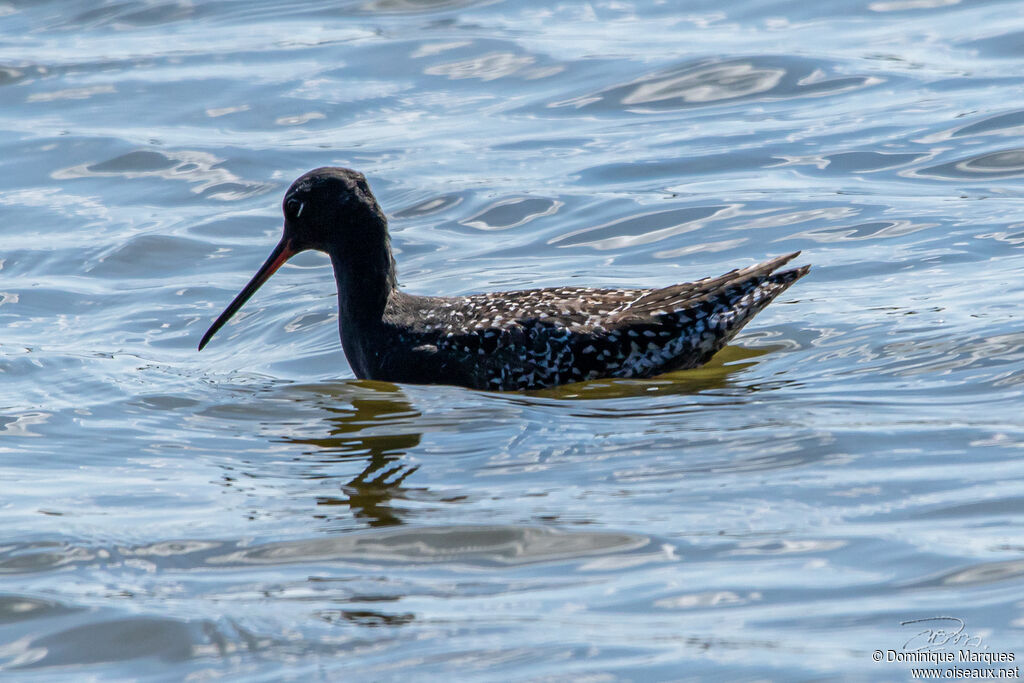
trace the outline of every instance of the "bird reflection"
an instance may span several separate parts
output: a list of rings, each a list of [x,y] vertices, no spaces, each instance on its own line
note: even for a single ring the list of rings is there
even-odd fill
[[[316,465],[356,461],[365,463],[361,471],[340,486],[337,495],[319,495],[316,499],[320,511],[317,517],[323,519],[341,519],[350,511],[355,518],[372,527],[396,526],[405,523],[393,502],[413,498],[431,498],[428,488],[409,487],[408,481],[420,466],[407,463],[406,454],[420,445],[422,438],[422,414],[400,386],[383,382],[356,380],[328,384],[292,385],[289,390],[301,393],[295,399],[307,406],[314,405],[317,413],[316,427],[280,437],[284,442],[309,447],[302,460],[317,469],[304,475],[310,479],[337,479],[334,467],[325,472]],[[649,380],[611,380],[580,383],[519,395],[515,401],[531,402],[535,397],[574,400],[612,399],[663,394],[686,394],[733,387],[732,375],[755,363],[755,358],[770,352],[774,346],[766,345],[761,348],[729,347],[720,352],[712,362],[700,369],[668,374]]]
[[[638,380],[626,379],[604,379],[566,385],[530,392],[531,396],[554,398],[565,400],[589,400],[625,398],[637,396],[694,394],[712,390],[737,388],[733,375],[756,364],[756,359],[782,347],[779,343],[758,348],[727,345],[708,363],[700,368],[667,373],[654,378]]]
[[[284,437],[286,442],[316,447],[313,455],[322,463],[367,459],[362,471],[340,487],[344,496],[319,496],[316,503],[323,506],[346,506],[358,518],[375,527],[402,524],[401,519],[391,505],[392,499],[403,499],[411,489],[405,487],[404,482],[419,468],[400,462],[406,453],[420,444],[422,434],[413,430],[414,420],[420,416],[399,387],[389,383],[365,381],[353,381],[326,386],[319,385],[314,389],[321,396],[320,407],[331,415],[324,420],[330,425],[328,437]]]
[[[370,627],[401,626],[412,622],[415,618],[415,614],[411,613],[390,614],[374,610],[320,610],[315,613],[317,617],[331,624],[335,624],[348,622],[359,626]]]

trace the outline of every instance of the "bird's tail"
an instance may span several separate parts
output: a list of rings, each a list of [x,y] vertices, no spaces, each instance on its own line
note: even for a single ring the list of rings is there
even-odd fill
[[[810,270],[809,264],[782,271],[775,270],[800,255],[799,251],[766,261],[750,268],[737,271],[727,284],[719,289],[713,310],[709,316],[709,326],[713,327],[717,325],[721,331],[721,335],[708,358],[724,346],[755,316],[776,298]]]

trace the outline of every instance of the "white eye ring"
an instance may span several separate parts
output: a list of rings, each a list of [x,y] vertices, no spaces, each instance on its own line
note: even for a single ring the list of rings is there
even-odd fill
[[[304,202],[300,202],[299,207],[295,214],[296,218],[300,217],[305,205]]]

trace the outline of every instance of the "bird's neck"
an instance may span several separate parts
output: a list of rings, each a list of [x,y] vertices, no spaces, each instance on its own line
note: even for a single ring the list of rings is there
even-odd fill
[[[373,378],[377,364],[384,324],[383,319],[385,309],[389,299],[397,289],[396,267],[388,239],[385,232],[381,243],[356,255],[329,252],[338,288],[340,336],[345,353],[357,376],[361,378]]]

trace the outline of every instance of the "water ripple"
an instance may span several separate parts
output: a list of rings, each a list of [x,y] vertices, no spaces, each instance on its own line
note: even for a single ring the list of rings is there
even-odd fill
[[[988,178],[1012,178],[1024,175],[1024,148],[1014,148],[1005,150],[986,152],[943,164],[913,171],[914,175],[925,177],[948,179],[971,179],[976,180]]]
[[[207,562],[214,564],[270,564],[338,561],[384,563],[442,563],[447,566],[510,565],[578,559],[594,555],[635,550],[647,545],[648,540],[641,537],[603,533],[581,532],[561,533],[547,529],[508,528],[493,526],[457,526],[449,528],[419,528],[411,530],[400,529],[341,537],[282,543],[244,549],[225,555],[208,557]]]
[[[875,76],[830,76],[818,64],[803,60],[761,56],[741,59],[720,59],[686,62],[627,83],[610,87],[597,92],[551,103],[551,107],[600,112],[621,110],[636,113],[650,113],[713,105],[728,102],[786,99],[837,94],[879,85],[885,80]]]
[[[52,177],[57,180],[104,177],[119,177],[131,179],[156,178],[186,182],[193,186],[190,191],[222,201],[235,201],[266,192],[273,186],[265,183],[246,182],[223,166],[223,160],[207,152],[186,150],[168,151],[137,150],[101,162],[87,163],[54,171]]]

